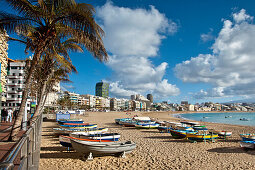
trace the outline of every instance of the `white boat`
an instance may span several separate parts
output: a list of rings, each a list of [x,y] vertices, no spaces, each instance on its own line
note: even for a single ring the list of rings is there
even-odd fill
[[[241,140],[240,145],[242,148],[254,149],[255,147],[255,141],[242,141]]]
[[[71,143],[74,149],[78,152],[85,155],[89,159],[93,159],[92,154],[101,156],[104,155],[119,155],[123,154],[124,157],[126,153],[130,153],[131,152],[136,148],[136,144],[135,143],[130,141],[122,142],[98,142],[86,141],[85,139],[73,138],[69,138],[71,139]]]
[[[230,131],[216,130],[214,130],[213,133],[218,134],[219,136],[228,137],[226,136],[231,136],[232,134],[232,132]]]
[[[78,132],[70,134],[71,138],[72,137],[84,139],[102,140],[105,140],[118,141],[120,137],[120,134],[118,133],[105,133],[95,134],[91,134],[84,132]]]

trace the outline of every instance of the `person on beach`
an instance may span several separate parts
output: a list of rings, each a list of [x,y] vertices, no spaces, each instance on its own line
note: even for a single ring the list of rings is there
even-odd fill
[[[13,110],[11,109],[12,108],[8,109],[7,113],[8,111],[7,122],[9,121],[10,122],[12,122]]]
[[[7,114],[7,112],[5,108],[1,111],[1,122],[6,122]]]

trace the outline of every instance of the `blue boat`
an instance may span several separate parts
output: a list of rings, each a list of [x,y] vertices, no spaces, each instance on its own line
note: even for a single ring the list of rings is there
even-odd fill
[[[255,141],[242,141],[241,140],[240,145],[242,148],[255,149]]]
[[[166,133],[170,133],[170,130],[174,128],[171,127],[163,126],[158,126],[158,128],[159,132],[164,133],[162,132]]]
[[[121,118],[119,119],[115,119],[115,123],[119,125],[121,125],[120,122],[123,121],[121,122],[127,121],[131,121],[133,119],[131,118]]]
[[[82,125],[77,124],[79,125],[59,125],[61,129],[62,128],[97,128],[97,124]]]
[[[242,141],[255,141],[255,134],[240,134],[240,136],[242,139]]]
[[[69,123],[83,123],[85,122],[81,119],[77,120],[73,120],[69,119],[71,120],[65,119],[67,120],[58,120],[59,125],[60,124]]]

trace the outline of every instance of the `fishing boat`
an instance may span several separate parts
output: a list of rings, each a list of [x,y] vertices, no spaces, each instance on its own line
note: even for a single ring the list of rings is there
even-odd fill
[[[170,132],[173,138],[177,139],[181,139],[186,137],[188,133],[189,134],[194,134],[198,132],[192,131],[180,130],[174,129],[170,129]]]
[[[221,137],[228,137],[232,135],[232,132],[230,131],[217,130],[213,130],[214,135],[215,134],[218,134],[220,138]]]
[[[225,118],[232,118],[232,116],[225,116]]]
[[[58,120],[59,125],[60,124],[67,123],[83,123],[85,122],[81,119],[62,119]]]
[[[115,123],[119,125],[121,125],[120,122],[121,121],[129,121],[133,119],[131,118],[122,118],[118,119],[115,119]]]
[[[105,133],[91,134],[84,132],[76,132],[69,135],[72,137],[86,139],[101,140],[107,140],[114,141],[118,141],[120,137],[120,134],[118,133]]]
[[[172,127],[162,126],[158,126],[158,128],[156,128],[160,131],[158,132],[165,133],[169,133],[171,128],[172,130],[173,128]]]
[[[154,122],[155,123],[151,122],[149,123],[137,123],[135,126],[136,128],[141,129],[154,129],[158,127],[160,125],[158,124]]]
[[[93,160],[93,156],[91,155],[100,155],[98,156],[107,155],[123,155],[124,158],[125,156],[125,154],[130,153],[136,148],[136,144],[135,143],[131,141],[121,142],[95,142],[84,139],[75,138],[71,137],[71,143],[74,149],[78,152],[85,155],[88,159],[86,160]]]
[[[63,128],[53,128],[53,133],[54,131],[55,135],[69,135],[70,133],[77,132],[85,132],[90,134],[94,134],[103,133],[108,131],[108,128],[99,128],[85,129],[87,128],[83,129],[81,128],[79,129],[75,128],[77,129]]]
[[[71,140],[69,139],[74,138],[69,136],[60,135],[59,137],[59,141],[61,145],[68,148],[68,150],[72,147]],[[90,139],[83,139],[87,141],[98,142],[112,142],[114,141],[108,140],[104,140]]]
[[[240,138],[241,137],[243,141],[255,141],[255,134],[240,134]]]
[[[248,119],[244,118],[240,118],[240,121],[248,121]]]
[[[208,129],[204,126],[206,125],[194,125],[193,128],[194,130],[207,131]]]
[[[180,125],[176,126],[175,125],[175,129],[180,130],[190,131],[194,131],[195,130],[191,127],[179,126]]]
[[[204,134],[200,133],[192,134],[187,134],[186,136],[188,140],[192,142],[203,141],[209,140],[213,141],[215,141],[213,140],[218,138],[218,134],[214,134],[206,133],[204,131]]]
[[[137,121],[132,120],[129,120],[125,121],[120,121],[119,123],[124,126],[127,127],[135,127],[135,126],[137,123]]]
[[[97,124],[82,125],[77,124],[79,125],[66,125],[62,124],[64,125],[59,125],[60,128],[70,128],[74,129],[77,128],[88,129],[93,128],[97,128]]]
[[[240,141],[240,145],[242,148],[255,149],[255,141]]]
[[[197,122],[191,122],[183,121],[179,123],[186,124],[192,126],[200,124]]]

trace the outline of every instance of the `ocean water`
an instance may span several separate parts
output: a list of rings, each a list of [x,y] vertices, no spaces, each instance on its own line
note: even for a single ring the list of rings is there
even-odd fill
[[[221,123],[238,125],[255,126],[255,112],[230,112],[212,113],[202,113],[198,112],[200,113],[179,114],[174,116],[177,116],[181,117],[185,119],[201,121],[210,122]],[[241,121],[242,118],[248,119],[248,121]]]

